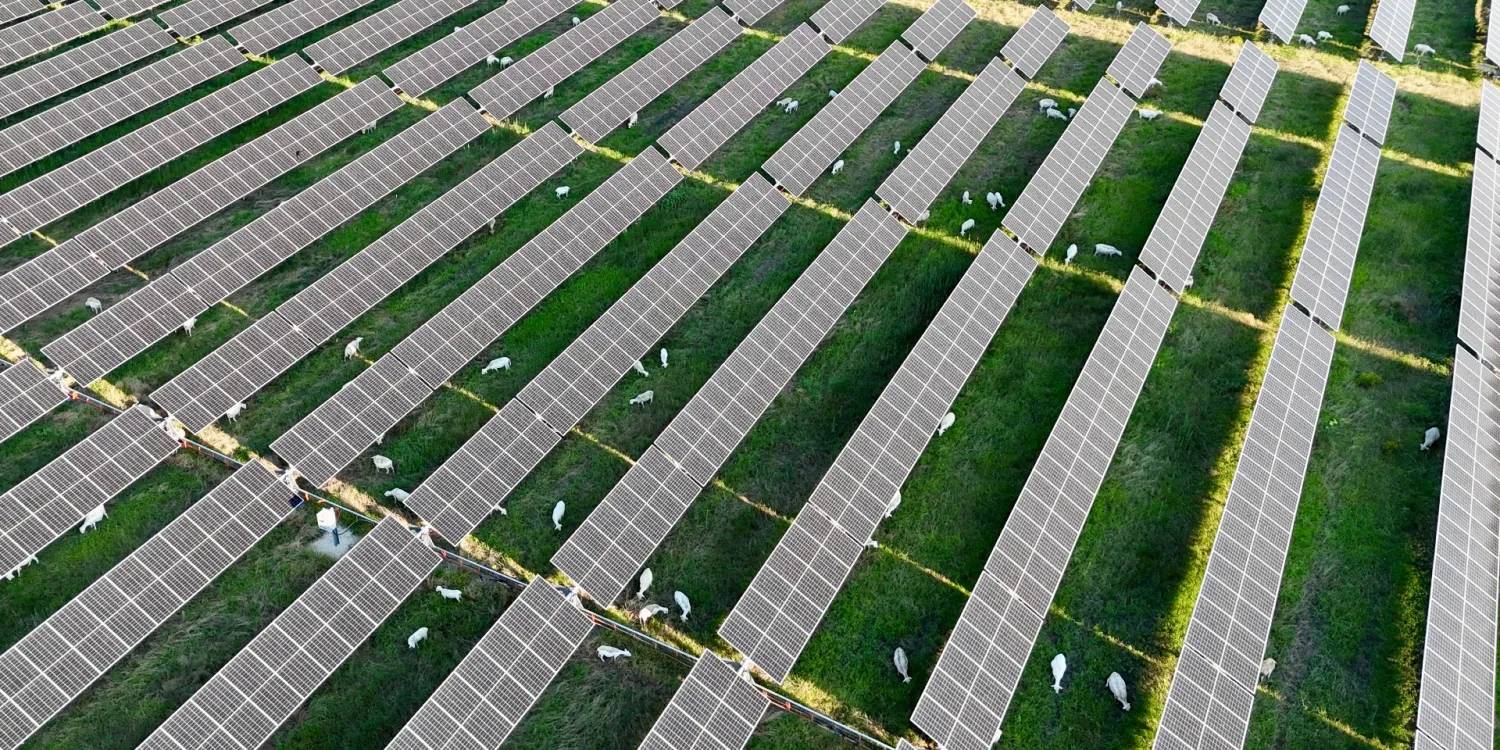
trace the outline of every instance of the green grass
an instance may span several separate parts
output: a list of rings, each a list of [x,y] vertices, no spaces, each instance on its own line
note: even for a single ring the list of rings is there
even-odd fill
[[[1437,46],[1441,59],[1394,69],[1401,85],[1337,351],[1267,654],[1280,664],[1257,701],[1248,745],[1259,748],[1406,746],[1411,742],[1442,454],[1414,451],[1423,428],[1444,421],[1458,297],[1477,99],[1474,7],[1423,4],[1411,38]],[[1002,747],[1149,747],[1330,147],[1365,24],[1364,9],[1337,17],[1334,0],[1314,0],[1301,29],[1328,28],[1337,39],[1317,52],[1274,47],[1284,66],[1147,382],[1008,714]],[[1037,272],[956,402],[957,426],[930,446],[903,488],[904,502],[845,584],[785,687],[797,698],[882,738],[919,738],[907,717],[1129,271],[1129,264],[1085,255],[1070,269],[1048,264]],[[1035,113],[1035,100],[1087,95],[1145,5],[1064,16],[1076,30],[933,206],[929,227],[943,236],[909,235],[793,380],[651,560],[657,598],[683,589],[696,607],[691,622],[653,622],[651,631],[678,644],[729,651],[714,631],[1003,214],[959,203],[961,192],[1018,194],[1063,130]],[[626,376],[592,413],[477,532],[470,550],[510,570],[545,574],[565,535],[551,530],[550,508],[565,498],[571,532],[628,467],[600,445],[638,456],[838,230],[897,163],[890,142],[914,145],[965,85],[960,78],[929,70],[847,151],[844,174],[817,182],[809,197],[836,212],[795,205],[664,338],[673,366]],[[396,475],[376,475],[363,458],[341,476],[364,494],[414,487],[727,195],[721,187],[688,179],[477,359],[511,356],[512,371],[483,377],[471,366],[391,432],[379,451],[397,460]],[[35,747],[126,745],[141,739],[328,565],[300,545],[311,533],[305,519],[280,528],[38,736]],[[500,586],[445,569],[438,578],[467,592],[460,605],[419,590],[280,731],[277,746],[377,747],[395,733],[507,604]],[[383,353],[565,210],[549,188],[568,183],[580,197],[619,168],[607,154],[589,153],[379,305],[255,397],[241,420],[220,426],[255,453],[363,369],[339,355],[344,340],[363,335],[367,357]],[[1148,104],[1186,117],[1129,123],[1056,243],[1142,245],[1228,70],[1231,30],[1168,31],[1177,45]],[[193,337],[172,336],[108,378],[138,399],[513,144],[517,136],[499,130],[480,139],[201,318]],[[688,666],[617,636],[595,633],[514,733],[510,747],[635,747]],[[67,536],[0,593],[0,646],[12,643],[223,476],[203,459],[177,458],[129,489],[96,534]],[[421,114],[409,106],[371,133],[341,145],[140,261],[153,277],[388,137]],[[795,116],[766,112],[702,168],[719,181],[742,181],[867,62],[837,51],[788,92],[804,105]],[[634,155],[774,42],[747,35],[603,142],[607,149]],[[0,446],[0,487],[22,478],[104,420],[72,404]],[[660,20],[515,118],[536,128],[662,41],[679,23]],[[976,74],[1001,47],[1026,9],[992,0],[940,60],[947,68]],[[755,748],[835,747],[834,734],[779,713],[763,723]],[[892,4],[845,45],[861,54],[879,53],[917,16],[914,8]],[[495,5],[484,2],[351,72],[362,79]],[[68,304],[12,334],[32,351],[84,317]],[[148,178],[157,187],[262,127],[260,120]],[[66,237],[125,203],[130,187],[47,230]],[[785,34],[820,4],[796,0],[758,27]],[[1260,3],[1204,4],[1233,28],[1252,25]],[[494,73],[481,64],[429,95],[446,103]],[[1111,670],[1126,676],[1136,708],[1123,714],[1101,685]],[[1068,690],[1054,695],[1045,663],[1059,650],[1069,656]],[[567,28],[566,14],[506,52],[528,52]],[[590,657],[599,641],[632,649],[632,661],[603,664]],[[122,272],[89,292],[119,296],[143,282]],[[896,645],[910,654],[915,680],[902,685],[889,662]],[[24,241],[0,251],[1,268],[41,249]],[[329,86],[276,112],[286,118],[336,90]],[[646,386],[657,392],[650,409],[629,409],[624,401]],[[419,651],[405,649],[405,635],[423,625],[434,633]],[[970,241],[953,238],[964,217],[978,220]],[[677,9],[694,17],[710,6],[697,0]]]

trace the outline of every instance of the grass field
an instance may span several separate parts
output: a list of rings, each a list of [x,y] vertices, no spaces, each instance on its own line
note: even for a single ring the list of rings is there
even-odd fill
[[[1280,664],[1257,698],[1248,745],[1257,748],[1397,748],[1412,742],[1442,455],[1415,451],[1423,429],[1446,418],[1479,91],[1476,5],[1422,0],[1411,39],[1437,47],[1438,59],[1383,66],[1400,84],[1267,651]],[[1314,50],[1264,44],[1283,67],[1122,441],[1007,718],[1001,747],[1149,748],[1357,58],[1374,54],[1362,37],[1370,6],[1337,16],[1338,0],[1310,0],[1301,31],[1328,29],[1336,38]],[[903,488],[904,504],[879,530],[785,686],[790,695],[884,740],[920,739],[907,717],[1131,266],[1085,254],[1071,267],[1049,260],[1034,277],[955,404],[957,426],[930,446]],[[1039,97],[1078,106],[1138,20],[1162,20],[1139,0],[1119,10],[1060,11],[1073,32],[936,203],[927,226],[901,245],[650,561],[662,600],[679,588],[693,598],[692,620],[652,623],[651,633],[686,648],[732,652],[714,631],[1002,216],[958,201],[963,190],[1018,195],[1064,128],[1035,113]],[[1012,0],[969,0],[981,15],[847,153],[844,173],[821,179],[664,338],[672,367],[652,369],[649,386],[630,373],[463,547],[504,571],[555,576],[549,557],[898,162],[890,143],[915,144],[1031,11]],[[341,474],[338,496],[371,508],[391,486],[412,489],[662,256],[912,21],[926,3],[894,2],[790,90],[801,110],[765,113],[480,357],[511,356],[509,373],[483,376],[472,366],[392,431],[379,450],[397,462],[395,475],[377,475],[365,459]],[[374,360],[567,209],[550,187],[585,194],[815,10],[820,0],[791,0],[771,17],[546,184],[255,396],[238,422],[221,422],[207,439],[252,456],[367,366],[339,352],[356,335]],[[140,741],[331,563],[308,549],[311,521],[303,517],[277,530],[34,738],[31,747],[128,747]],[[113,373],[96,389],[118,403],[139,399],[477,169],[711,6],[691,0],[499,127],[205,314],[191,337],[174,335]],[[388,741],[502,611],[510,596],[501,585],[445,568],[437,576],[468,595],[460,607],[424,592],[409,599],[274,737],[278,748],[373,747]],[[1057,241],[1141,248],[1235,56],[1262,5],[1248,0],[1206,0],[1226,26],[1163,30],[1175,47],[1147,104],[1168,113],[1153,123],[1131,120]],[[518,728],[509,747],[634,748],[688,669],[674,657],[596,632]],[[0,648],[13,643],[227,475],[216,463],[184,453],[122,493],[95,534],[65,536],[0,592]],[[109,304],[417,120],[425,110],[409,105],[88,290]],[[60,241],[339,91],[332,81],[43,230]],[[0,489],[25,477],[106,420],[103,413],[71,403],[0,445]],[[758,749],[841,747],[839,738],[795,716],[771,715],[751,744]],[[0,182],[7,189],[222,85],[223,76]],[[29,353],[86,319],[79,296],[7,335]],[[485,0],[348,74],[360,81],[499,4]],[[479,65],[428,95],[445,104],[494,73]],[[1127,677],[1135,708],[1124,714],[1102,686],[1111,670]],[[0,249],[0,271],[47,249],[31,238]],[[1068,690],[1054,695],[1046,664],[1057,651],[1069,656]],[[511,48],[528,52],[567,28],[566,14]],[[633,660],[603,664],[590,657],[599,641],[632,648]],[[387,4],[378,3],[272,54],[278,58]],[[914,680],[903,685],[889,664],[896,645],[910,654]],[[552,530],[549,514],[558,498],[569,503],[564,534]],[[629,409],[625,400],[647,386],[657,393],[649,409]],[[419,625],[434,634],[417,652],[403,641]],[[979,223],[969,238],[956,237],[964,217]]]

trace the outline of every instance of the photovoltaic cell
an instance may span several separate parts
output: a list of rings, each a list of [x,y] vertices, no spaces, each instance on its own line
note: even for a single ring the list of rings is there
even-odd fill
[[[16,747],[92,684],[271,530],[292,510],[292,494],[270,472],[254,461],[241,468],[0,656],[0,746]]]
[[[126,411],[70,448],[57,458],[0,496],[0,572],[12,571],[80,522],[86,513],[104,504],[176,450],[179,446],[152,418],[145,407],[135,407]]]
[[[562,82],[659,17],[654,0],[617,0],[532,53],[520,58],[512,65],[470,91],[470,96],[483,107],[486,113],[498,118],[509,117],[554,86]]]
[[[1362,59],[1359,63],[1344,117],[1345,122],[1379,145],[1384,141],[1396,91],[1396,82]]]
[[[139,747],[151,750],[195,750],[199,748],[259,748],[307,698],[356,649],[437,566],[441,559],[396,519],[388,516],[366,535],[146,739]]]
[[[886,4],[886,0],[831,0],[812,14],[811,22],[821,33],[834,43],[842,43]]]
[[[1254,44],[1247,42],[1242,45],[1241,50],[1220,93],[1220,98],[1252,124],[1257,120],[1269,90],[1278,72],[1278,64]]]
[[[46,7],[38,0],[2,0],[0,4],[0,23],[8,23],[17,19],[42,11]]]
[[[445,748],[495,748],[501,745],[594,626],[592,620],[542,577],[537,575],[388,745],[393,750],[439,750]]]
[[[195,433],[259,390],[411,278],[497,216],[582,152],[582,148],[554,123],[549,123],[301,292],[155,392],[152,398]]]
[[[1105,73],[1112,78],[1124,89],[1137,97],[1143,96],[1171,49],[1171,42],[1143,22],[1138,23],[1125,45],[1118,51]]]
[[[190,2],[174,7],[160,14],[158,18],[173,31],[184,37],[191,37],[254,11],[272,1],[270,0],[191,0]]]
[[[105,26],[106,20],[85,2],[74,2],[0,30],[0,67],[11,65]]]
[[[1376,4],[1375,14],[1368,35],[1386,52],[1399,61],[1403,60],[1416,5],[1415,0],[1382,0]]]
[[[27,357],[16,363],[9,364],[0,374],[0,443],[7,439],[66,400],[66,395],[60,386],[48,380],[43,372]]]
[[[742,28],[729,14],[718,8],[712,9],[627,68],[607,81],[560,115],[560,119],[585,140],[597,142],[709,59],[716,55],[739,37]]]
[[[763,693],[710,650],[705,650],[640,745],[641,750],[739,750],[745,746],[770,704]]]
[[[553,557],[551,562],[573,579],[590,597],[606,605],[614,601],[736,447],[906,233],[903,226],[874,202],[869,200],[733,352],[608,495]]]
[[[784,4],[785,0],[726,0],[723,4],[734,16],[747,26],[752,26],[757,23],[767,15]]]
[[[696,169],[715,151],[828,53],[831,48],[811,27],[802,24],[716,91],[659,139],[658,143],[675,161],[690,169]]]
[[[466,69],[481,62],[575,5],[575,0],[513,0],[386,69],[383,74],[405,92],[417,96],[422,95]]]
[[[1160,8],[1174,21],[1183,26],[1189,25],[1192,21],[1192,17],[1198,6],[1198,0],[1156,0],[1156,5]]]
[[[33,231],[120,187],[320,83],[317,73],[299,58],[287,58],[220,89],[0,196],[0,214],[15,234],[0,241],[5,244],[24,233]],[[219,53],[231,59],[242,57],[217,36],[201,44],[223,45]]]
[[[265,54],[292,40],[346,15],[368,4],[371,0],[293,0],[229,29],[228,34],[240,44],[254,54]]]
[[[1291,43],[1302,14],[1306,6],[1307,0],[1267,0],[1259,18],[1260,22],[1278,38],[1284,43]]]
[[[814,491],[792,525],[718,631],[722,637],[778,681],[784,680],[884,514],[887,503],[903,482],[1035,268],[1035,262],[1005,234],[997,231],[969,268]]]
[[[1497,246],[1500,242],[1500,192],[1496,189],[1500,180],[1500,166],[1476,150],[1472,187],[1471,205],[1459,319],[1458,335],[1484,362],[1492,364],[1500,362],[1500,296],[1493,292],[1494,279],[1500,278],[1500,257],[1497,253]]]
[[[1035,76],[1043,64],[1047,61],[1069,31],[1068,25],[1046,6],[1038,6],[1025,23],[1003,46],[1000,53],[1003,58],[1011,63],[1020,73],[1029,78]]]
[[[1099,167],[1135,107],[1135,101],[1121,89],[1101,78],[1046,159],[1003,219],[1004,225],[1017,235],[1025,246],[1040,254],[1046,252]]]
[[[1019,95],[1027,82],[1003,61],[997,58],[991,62],[979,76],[948,109],[928,133],[877,190],[876,194],[890,205],[894,212],[909,221],[915,221],[931,204]]]
[[[167,0],[103,0],[97,4],[103,13],[109,17],[115,19],[127,18],[165,3]]]
[[[938,55],[976,16],[976,12],[963,0],[936,0],[901,36],[920,54],[929,61],[934,60]]]
[[[154,23],[140,23],[104,35],[95,40],[27,66],[0,79],[0,117],[8,117],[174,45],[172,36]],[[28,0],[30,5],[40,10],[40,2]]]
[[[801,195],[876,118],[926,67],[919,56],[898,42],[894,42],[773,155],[764,164],[763,170],[775,179],[778,185],[795,195]]]
[[[1492,62],[1500,65],[1500,14],[1490,13],[1488,22],[1486,42],[1485,57]]]
[[[382,86],[372,82],[344,92],[117,213],[55,247],[0,276],[0,332],[8,330],[186,230],[211,215],[323,151],[400,106],[400,100]]]
[[[318,66],[337,76],[443,20],[474,4],[477,0],[403,0],[386,8],[307,47],[303,50]]]
[[[1293,298],[1308,308],[1316,318],[1335,330],[1339,327],[1380,158],[1380,147],[1363,138],[1346,124],[1340,127],[1299,262],[1291,293]]]
[[[1482,91],[1477,139],[1479,147],[1485,151],[1488,158],[1495,159],[1500,153],[1500,87],[1486,82],[1481,84]]]

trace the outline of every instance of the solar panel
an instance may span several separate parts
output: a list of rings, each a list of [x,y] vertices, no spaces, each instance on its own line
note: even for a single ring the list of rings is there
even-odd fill
[[[811,15],[811,23],[825,36],[834,43],[842,43],[886,4],[886,0],[830,0]]]
[[[726,0],[723,4],[734,16],[747,26],[753,26],[770,13],[783,5],[786,0]]]
[[[582,148],[554,123],[549,123],[308,287],[155,392],[151,398],[195,432],[203,429],[233,406],[248,398],[411,278],[497,216],[582,152]]]
[[[1306,306],[1317,319],[1335,330],[1339,327],[1380,158],[1380,147],[1359,136],[1347,124],[1341,126],[1324,179],[1298,265],[1291,293],[1293,298]]]
[[[1045,6],[1038,6],[1028,19],[1006,43],[999,53],[1022,74],[1029,78],[1035,76],[1043,64],[1047,61],[1069,31],[1068,25],[1052,11]]]
[[[723,49],[740,36],[741,27],[729,14],[718,8],[711,9],[620,73],[611,78],[558,117],[577,134],[588,141],[597,142]]]
[[[255,54],[265,54],[292,40],[346,15],[368,4],[371,0],[294,0],[231,28],[227,33],[242,46]]]
[[[247,61],[222,40],[216,43],[193,46],[100,87],[74,97],[54,107],[0,131],[0,175],[7,174],[84,139],[214,77]]]
[[[796,195],[802,194],[926,67],[919,56],[898,42],[894,42],[764,163],[763,170],[783,188]]]
[[[701,655],[641,744],[641,750],[739,750],[745,746],[770,704],[762,692],[709,649]]]
[[[963,0],[937,0],[901,35],[915,50],[928,61],[934,60],[941,52],[976,16],[976,12]]]
[[[0,195],[0,215],[15,234],[0,240],[0,245],[43,226],[116,189],[316,85],[321,80],[313,69],[299,58],[287,58],[218,90],[72,161],[62,167]],[[218,54],[241,63],[243,57],[219,37],[201,43],[216,45]]]
[[[485,60],[486,56],[496,53],[574,5],[574,0],[513,0],[386,69],[383,74],[405,92],[419,97],[466,69]]]
[[[1374,41],[1386,52],[1399,61],[1403,60],[1415,9],[1415,0],[1381,0],[1376,6],[1373,20],[1369,32],[1369,37]]]
[[[1259,18],[1260,22],[1279,39],[1284,43],[1290,43],[1295,35],[1296,29],[1308,0],[1267,0]]]
[[[45,51],[104,26],[107,20],[85,2],[75,2],[4,28],[0,30],[0,66],[8,66]]]
[[[1135,101],[1121,89],[1105,80],[1101,79],[1021,194],[1003,219],[1004,225],[1017,235],[1023,244],[1037,253],[1046,252],[1099,167],[1135,107]]]
[[[1220,93],[1220,98],[1252,124],[1257,120],[1269,90],[1278,72],[1278,64],[1254,44],[1247,42],[1242,45],[1239,54]]]
[[[867,201],[674,419],[551,560],[597,602],[612,603],[735,448],[904,236],[905,228],[873,201]]]
[[[191,37],[252,12],[269,3],[272,0],[193,0],[174,7],[156,16],[170,29],[182,37]]]
[[[391,750],[433,750],[458,747],[495,748],[501,745],[594,626],[591,619],[542,577],[537,575],[390,743]]]
[[[477,0],[402,0],[305,48],[303,52],[321,68],[335,75],[341,74],[382,52],[393,47],[443,19],[473,5]]]
[[[41,11],[46,7],[38,0],[2,0],[0,4],[0,23],[6,23]]]
[[[33,361],[27,358],[19,362],[8,364],[0,374],[0,443],[7,439],[66,400],[66,395],[60,386],[50,381]]]
[[[1500,65],[1500,15],[1491,13],[1488,20],[1485,53],[1485,58]]]
[[[81,382],[92,382],[135,356],[217,302],[224,299],[440,161],[488,129],[488,124],[467,102],[457,99],[290,199],[181,264],[82,325],[43,347],[45,354]]]
[[[80,522],[86,513],[104,504],[176,450],[178,445],[151,417],[150,411],[141,406],[126,411],[70,448],[38,471],[0,495],[0,571],[12,571]]]
[[[1286,307],[1251,420],[1182,649],[1202,658],[1180,660],[1176,673],[1187,680],[1173,680],[1156,744],[1158,748],[1221,747],[1226,740],[1238,747],[1243,742],[1312,443],[1335,344],[1335,339],[1298,309]]]
[[[1500,152],[1500,88],[1488,82],[1481,84],[1481,100],[1477,140],[1478,144],[1486,153],[1489,158],[1494,159]]]
[[[518,393],[512,403],[524,408],[514,409],[508,404],[413,493],[405,504],[433,525],[446,539],[458,541],[471,532],[534,469],[557,442],[603,398],[625,372],[658,341],[790,205],[785,198],[757,174],[740,187]]]
[[[171,750],[261,746],[305,700],[356,649],[437,566],[441,559],[394,517],[384,518],[147,738],[140,748]]]
[[[722,637],[778,681],[784,680],[882,517],[889,499],[899,488],[1035,268],[1035,262],[1005,234],[997,231],[969,268],[818,485],[788,531],[718,631]]]
[[[1396,82],[1362,59],[1359,63],[1344,117],[1345,122],[1379,145],[1384,141],[1396,91]]]
[[[931,204],[1019,95],[1027,81],[998,58],[990,63],[875,192],[894,212],[909,221],[915,221]]]
[[[158,6],[164,4],[167,0],[101,0],[97,5],[106,16],[113,19],[121,19],[129,17]]]
[[[810,26],[802,25],[783,38],[692,111],[659,139],[658,143],[674,160],[690,169],[696,169],[722,145],[829,52],[830,48]]]
[[[0,117],[8,117],[169,47],[174,43],[172,36],[155,24],[137,24],[106,34],[95,40],[33,64],[0,78]],[[39,10],[41,5],[33,0],[27,1]]]
[[[468,362],[664,195],[682,176],[654,149],[646,150],[524,246],[340,391],[272,444],[272,448],[316,485],[326,482]]]
[[[1124,89],[1137,97],[1143,96],[1171,49],[1171,42],[1143,22],[1138,23],[1125,45],[1118,51],[1105,73],[1112,78]]]
[[[1494,738],[1497,589],[1500,585],[1500,495],[1495,473],[1500,469],[1500,445],[1495,438],[1500,407],[1500,385],[1479,361],[1460,347],[1455,351],[1452,394],[1444,453],[1444,468],[1422,668],[1417,728],[1436,740],[1436,746],[1447,748],[1488,748]]]
[[[654,0],[617,0],[532,53],[520,58],[512,65],[470,91],[470,96],[483,107],[486,113],[498,118],[509,117],[556,85],[562,82],[659,17]]]
[[[1180,25],[1187,26],[1192,22],[1192,17],[1198,6],[1198,0],[1156,0],[1156,5],[1160,8],[1174,21]]]
[[[373,81],[340,94],[91,227],[59,245],[0,276],[0,331],[7,331],[186,230],[211,215],[323,151],[400,106],[400,99]]]
[[[1250,136],[1251,126],[1221,102],[1216,101],[1141,252],[1140,262],[1154,271],[1159,279],[1175,290],[1184,290],[1189,286],[1193,268]]]
[[[0,656],[0,743],[12,748],[33,733],[118,662],[280,522],[293,508],[291,492],[259,463],[246,464]]]
[[[1472,197],[1462,290],[1458,332],[1459,339],[1468,345],[1486,363],[1500,362],[1500,312],[1496,309],[1500,301],[1492,291],[1493,279],[1500,278],[1500,269],[1495,266],[1500,259],[1495,248],[1500,239],[1500,193],[1497,189],[1497,180],[1500,176],[1500,166],[1476,150],[1472,187]]]

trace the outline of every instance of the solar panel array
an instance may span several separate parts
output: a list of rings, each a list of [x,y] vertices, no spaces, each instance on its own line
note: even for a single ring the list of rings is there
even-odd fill
[[[396,518],[387,516],[279,615],[139,746],[146,750],[186,750],[229,747],[252,748],[260,747],[324,680],[360,645],[437,566],[441,558],[429,549]]]
[[[784,4],[785,0],[726,0],[723,4],[738,19],[747,26],[756,24],[767,15]]]
[[[7,117],[172,46],[174,42],[172,36],[154,23],[140,23],[102,36],[95,40],[27,66],[0,79],[0,117]],[[40,3],[30,2],[33,6],[40,8]]]
[[[0,23],[6,23],[43,10],[45,6],[38,0],[2,0],[0,4]]]
[[[1255,45],[1247,42],[1241,46],[1240,52],[1219,95],[1222,100],[1252,124],[1257,120],[1278,71],[1277,63]]]
[[[373,80],[349,89],[110,217],[0,276],[0,332],[7,331],[175,236],[401,106],[399,98]]]
[[[244,63],[246,59],[235,52],[229,42],[216,38],[210,42],[193,46],[100,87],[72,98],[52,108],[0,131],[0,175],[8,174],[88,137]]]
[[[293,507],[289,490],[257,462],[246,464],[0,656],[0,745],[15,747],[42,726],[218,576],[283,519]]]
[[[1045,6],[1038,6],[1019,30],[1009,38],[999,53],[1023,75],[1029,78],[1035,76],[1059,45],[1069,30],[1068,24]]]
[[[1155,748],[1240,747],[1243,742],[1277,597],[1280,580],[1335,344],[1333,337],[1296,308],[1288,306],[1283,316],[1218,529],[1155,742]]]
[[[174,7],[160,14],[158,18],[180,36],[191,37],[247,14],[269,3],[272,0],[189,0],[191,1]]]
[[[638,218],[683,177],[656,151],[649,148],[506,260],[299,423],[271,444],[273,450],[293,465],[312,483],[319,486],[348,464],[429,394],[465,365],[551,291]]]
[[[715,92],[661,137],[657,143],[676,161],[689,169],[695,169],[793,83],[806,73],[832,49],[811,27],[802,24]]]
[[[811,23],[833,43],[842,43],[884,6],[887,0],[830,0],[811,15]]]
[[[432,26],[441,20],[473,5],[476,0],[403,0],[390,6],[306,47],[303,52],[321,68],[336,76]]]
[[[1117,53],[1105,73],[1112,78],[1125,90],[1137,97],[1143,96],[1171,49],[1171,42],[1143,22],[1138,24],[1125,44]]]
[[[135,407],[127,410],[65,451],[62,455],[0,495],[0,571],[11,572],[75,525],[91,510],[101,506],[175,451],[179,445],[153,420],[146,407]]]
[[[658,9],[653,0],[617,0],[535,51],[521,58],[498,74],[471,90],[470,95],[489,114],[498,118],[508,117],[607,52],[628,37],[639,31],[658,17]]]
[[[802,128],[765,162],[763,169],[779,186],[796,195],[802,194],[925,68],[925,63],[917,54],[898,42],[893,42],[876,60],[864,69]]]
[[[397,750],[438,750],[442,748],[498,748],[593,628],[592,620],[542,577],[537,575],[387,746]]]
[[[708,60],[723,50],[741,34],[741,26],[728,13],[716,7],[711,9],[626,69],[612,77],[559,116],[577,135],[591,142],[597,142]]]
[[[938,55],[978,14],[963,0],[936,0],[936,2],[902,33],[902,37],[920,54],[929,61],[934,60]]]
[[[1183,26],[1189,25],[1192,21],[1192,17],[1199,4],[1199,0],[1156,0],[1155,4],[1165,12],[1171,20]]]
[[[468,103],[458,99],[422,120],[183,263],[80,326],[43,347],[43,352],[81,382],[92,382],[122,364],[217,302],[224,299],[488,130],[488,124]]]
[[[1003,233],[997,231],[969,268],[814,491],[792,525],[719,629],[721,636],[777,681],[784,680],[882,517],[887,504],[906,477],[1035,268],[1036,262]]]
[[[432,44],[385,69],[384,74],[404,92],[419,96],[509,45],[575,5],[575,0],[516,0],[505,4]]]
[[[19,23],[0,29],[0,67],[8,66],[98,29],[106,25],[106,20],[85,2],[74,2]]]
[[[265,54],[290,41],[367,5],[371,0],[293,0],[231,28],[228,32],[239,44],[254,54]]]
[[[868,200],[689,402],[551,560],[597,602],[612,603],[726,460],[904,236],[907,230],[876,203]]]
[[[28,357],[17,363],[8,364],[0,374],[0,443],[7,439],[66,400],[66,395],[60,386],[51,382]]]
[[[1341,125],[1293,283],[1292,297],[1305,305],[1316,318],[1335,329],[1339,327],[1368,206],[1380,158],[1380,147],[1359,136],[1346,125]]]
[[[301,58],[288,58],[241,79],[152,122],[0,196],[0,216],[15,234],[0,242],[2,244],[41,227],[110,192],[311,88],[322,80]],[[231,59],[237,64],[244,59],[220,37],[201,43],[216,46],[226,65]]]
[[[623,374],[659,340],[789,206],[788,200],[757,174],[746,181],[519,392],[511,403],[525,408],[505,407],[411,494],[405,504],[434,526],[446,539],[456,541],[467,535],[500,503],[582,417],[605,396]]]
[[[277,308],[153,393],[152,399],[194,432],[202,430],[236,404],[242,402],[476,231],[575,158],[583,149],[558,126],[550,122]]]
[[[641,750],[737,750],[743,748],[769,706],[769,702],[763,693],[710,650],[705,650],[702,654],[640,745]]]
[[[1474,356],[1460,346],[1455,351],[1452,395],[1444,449],[1444,467],[1422,669],[1416,731],[1435,747],[1449,749],[1491,747],[1495,721],[1496,607],[1500,576],[1500,494],[1495,472],[1500,468],[1500,383]]]
[[[1297,26],[1305,9],[1307,0],[1267,0],[1259,17],[1260,22],[1280,40],[1284,43],[1291,43],[1296,31]]]
[[[1376,4],[1375,13],[1368,34],[1383,50],[1399,61],[1403,60],[1415,10],[1416,0],[1382,0]]]

